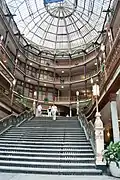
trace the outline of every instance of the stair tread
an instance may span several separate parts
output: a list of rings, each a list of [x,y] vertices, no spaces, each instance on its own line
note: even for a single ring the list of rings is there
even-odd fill
[[[24,151],[26,152],[20,151],[10,151],[12,150],[8,151],[5,150],[1,151],[0,149],[0,154],[12,154],[17,155],[15,154],[28,155],[34,155],[38,156],[39,154],[39,156],[46,155],[51,155],[51,156],[53,155],[66,156],[64,155],[68,156],[69,155],[74,156],[72,155],[76,156],[80,155],[78,156],[85,156],[83,155],[88,156],[95,155],[93,153],[89,153],[85,154],[86,153],[79,153],[81,154],[76,153],[72,152],[74,153],[70,153],[66,152],[68,153],[62,153],[64,152],[60,153],[62,152],[56,153],[51,152],[53,153],[48,152],[50,153],[46,152],[41,152],[43,153],[39,152],[32,152]]]
[[[34,160],[36,159],[39,160],[37,159],[42,160],[48,161],[46,160],[53,160],[51,161],[56,160],[54,161],[62,160],[66,160],[64,161],[68,160],[66,161],[71,160],[78,161],[83,160],[81,161],[86,160],[94,160],[94,158],[93,157],[89,158],[91,157],[87,158],[83,157],[85,158],[81,157],[81,158],[76,157],[78,158],[70,157],[57,157],[59,158],[53,157],[49,157],[45,156],[47,157],[44,157],[40,156],[42,157],[36,156],[38,157],[30,156],[32,157],[28,156],[14,156],[16,155],[12,156],[6,155],[4,157],[6,157],[10,159],[10,158],[15,159],[15,158],[18,159],[27,159],[25,160],[29,159]],[[2,162],[1,159],[0,162]],[[12,162],[12,161],[13,160],[9,161]],[[2,157],[4,156],[0,156]],[[22,161],[21,162],[22,164]]]
[[[59,169],[49,168],[39,168],[35,167],[37,168],[27,167],[20,167],[10,166],[12,167],[4,166],[0,165],[0,169],[7,170],[19,170],[26,171],[27,169],[28,172],[32,170],[32,171],[36,171],[41,172],[39,171],[46,172],[52,172],[50,171],[55,172],[67,172],[65,171],[70,172],[101,172],[101,170],[93,168],[94,169],[68,169],[70,168],[61,169],[57,168]]]
[[[35,118],[29,121],[25,122],[18,127],[13,127],[7,132],[0,136],[0,171],[21,172],[30,173],[53,174],[80,174],[84,175],[87,174],[97,175],[103,172],[100,170],[96,169],[94,152],[93,151],[90,142],[86,139],[86,135],[78,120],[71,120],[70,118],[66,119],[60,119],[63,117],[56,117],[60,120],[54,121],[47,117],[48,119],[41,117],[39,118]]]
[[[12,144],[13,143],[9,144],[0,143],[0,147],[23,147],[27,148],[36,149],[41,148],[39,149],[44,148],[54,148],[52,149],[57,148],[55,149],[64,148],[68,149],[66,148],[71,149],[82,149],[83,151],[82,147],[87,148],[89,151],[91,147],[90,145],[82,146],[77,146],[73,144],[74,145],[63,145],[65,144],[57,145],[56,144],[50,145],[46,144],[42,145],[44,144],[40,145],[32,144],[31,145],[27,144],[20,144],[22,143],[14,144],[16,143]],[[84,150],[85,152],[85,149]]]
[[[55,141],[57,142],[52,142],[48,141],[50,142],[46,141],[41,141],[43,142],[37,141],[33,142],[31,139],[31,141],[27,141],[24,139],[14,140],[16,139],[12,140],[8,139],[10,140],[7,139],[7,140],[4,139],[0,139],[0,144],[1,142],[10,143],[8,142],[16,144],[14,143],[23,143],[30,144],[28,143],[35,144],[42,144],[40,143],[45,144],[78,144],[82,145],[80,144],[90,145],[90,142],[85,141],[83,142],[67,142],[69,141],[63,142],[64,141],[60,142]]]
[[[79,162],[74,163],[76,162],[72,163],[74,162],[70,163],[66,162],[64,163],[59,161],[57,162],[40,162],[36,161],[38,162],[34,161],[27,161],[27,158],[26,161],[14,160],[2,160],[0,159],[1,164],[4,163],[10,163],[11,165],[14,164],[29,165],[37,165],[35,166],[40,165],[47,165],[51,166],[49,165],[54,166],[52,165],[59,166],[85,166],[83,167],[88,166],[94,166],[95,168],[95,164],[93,163],[79,163],[81,162],[77,163]]]
[[[46,151],[59,151],[64,152],[65,151],[69,152],[67,151],[76,152],[74,151],[79,152],[82,150],[80,149],[74,149],[66,148],[60,149],[62,148],[57,149],[49,148],[51,149],[45,148],[47,149],[43,148],[40,148],[42,149],[34,149],[34,150]],[[7,147],[3,148],[5,147],[0,147],[0,149],[9,150],[9,149],[18,150],[26,150],[24,151],[29,150],[33,150],[33,149],[27,148],[17,147]]]

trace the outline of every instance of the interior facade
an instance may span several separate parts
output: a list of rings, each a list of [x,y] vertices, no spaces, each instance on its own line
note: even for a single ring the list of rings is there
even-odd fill
[[[120,1],[104,0],[91,0],[85,1],[67,0],[50,3],[40,0],[18,0],[1,0],[0,3],[0,117],[2,118],[11,113],[11,112],[20,113],[26,108],[31,109],[35,101],[36,105],[41,104],[43,108],[43,114],[45,114],[49,106],[55,104],[58,108],[58,115],[61,116],[76,116],[77,111],[76,109],[78,101],[80,110],[85,114],[88,120],[92,120],[94,123],[96,108],[96,98],[98,101],[98,108],[101,113],[101,118],[104,124],[105,130],[105,138],[106,144],[112,137],[112,130],[111,101],[115,101],[117,110],[118,123],[120,123],[120,20]],[[99,85],[99,96],[94,96],[93,91],[93,84]]]

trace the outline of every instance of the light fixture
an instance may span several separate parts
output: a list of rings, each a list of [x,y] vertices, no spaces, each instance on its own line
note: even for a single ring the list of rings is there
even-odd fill
[[[16,79],[13,80],[13,84],[15,87],[16,81]]]
[[[46,84],[43,85],[46,86]]]
[[[91,84],[93,84],[93,78],[91,78],[90,82],[91,80]]]
[[[37,91],[34,91],[34,96],[37,96]]]
[[[108,129],[107,135],[108,139],[110,137],[110,133]]]
[[[61,86],[62,90],[64,87],[65,86]]]
[[[111,32],[109,30],[108,32],[108,37],[112,36],[111,35]]]
[[[95,84],[94,83],[92,91],[93,93],[94,98],[95,96],[96,102],[96,113],[100,112],[98,110],[98,96],[100,96],[99,85]]]
[[[32,80],[28,79],[28,83],[29,82]]]
[[[98,79],[96,79],[96,82],[98,82]]]
[[[79,96],[79,91],[76,91],[76,96]]]
[[[32,66],[32,62],[30,62],[31,67]]]
[[[1,42],[3,40],[3,36],[1,36],[0,38]]]
[[[79,91],[76,91],[77,101],[76,100],[76,104],[77,116],[79,113]]]
[[[105,45],[102,43],[100,48],[103,53],[105,50]]]
[[[6,59],[3,60],[5,64],[7,61]]]
[[[99,96],[100,94],[99,89],[99,85],[95,84],[93,86],[93,96]]]
[[[17,64],[18,60],[16,57],[15,63]]]
[[[97,62],[93,63],[96,65],[94,66],[97,66]]]
[[[48,70],[48,68],[45,68],[45,70]]]
[[[20,57],[20,54],[18,54],[17,57]]]
[[[63,69],[62,72],[63,73],[64,73]]]

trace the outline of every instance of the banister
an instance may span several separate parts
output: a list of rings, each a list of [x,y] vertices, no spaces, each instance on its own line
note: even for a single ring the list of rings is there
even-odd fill
[[[95,140],[95,132],[94,123],[93,125],[92,121],[89,121],[88,123],[86,116],[79,111],[79,118],[78,116],[81,125],[83,128],[85,133],[88,140],[90,140],[91,145],[94,152],[95,153],[96,153]]]
[[[12,114],[5,117],[1,119],[0,120],[0,135],[6,131],[10,128],[12,127],[20,124],[26,120],[32,117],[33,115],[33,111],[28,111],[26,110],[21,113],[17,115],[16,116],[13,112]]]

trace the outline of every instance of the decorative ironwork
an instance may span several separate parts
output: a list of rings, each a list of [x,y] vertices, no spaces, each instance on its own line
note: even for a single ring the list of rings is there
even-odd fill
[[[41,0],[18,0],[20,1],[12,0],[5,0],[11,12],[11,14],[15,14],[14,19],[19,27],[20,33],[25,35],[23,36],[28,39],[30,43],[38,44],[41,50],[48,50],[54,53],[63,52],[68,52],[66,53],[74,52],[78,50],[81,51],[89,47],[92,43],[97,41],[98,38],[102,31],[104,22],[107,12],[102,12],[110,7],[111,0],[105,1],[107,0],[79,0],[81,1],[75,0],[65,0],[61,2],[52,3],[44,5],[44,2]]]

